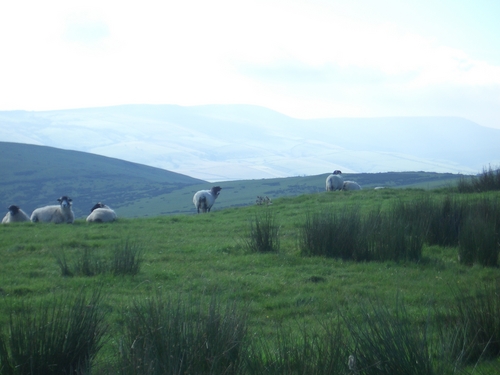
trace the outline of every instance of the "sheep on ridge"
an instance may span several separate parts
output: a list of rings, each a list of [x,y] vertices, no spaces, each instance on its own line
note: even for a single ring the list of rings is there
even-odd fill
[[[209,190],[201,190],[195,193],[193,197],[193,202],[196,208],[199,214],[201,209],[203,213],[209,212],[214,203],[216,199],[219,195],[222,188],[218,186],[214,186]]]
[[[361,186],[357,183],[353,181],[345,181],[343,184],[342,190],[346,191],[351,190],[362,190]]]
[[[72,210],[71,205],[72,199],[67,196],[63,196],[57,199],[60,205],[52,205],[39,208],[34,210],[31,216],[31,222],[50,222],[58,224],[61,223],[74,223],[74,214]]]
[[[343,186],[343,179],[341,175],[342,172],[339,170],[335,170],[332,174],[327,177],[326,182],[326,191],[331,191],[342,190]]]
[[[8,211],[2,221],[2,224],[5,224],[15,222],[21,222],[30,221],[29,217],[20,207],[15,205],[12,205],[8,207]]]
[[[114,210],[108,206],[100,202],[98,202],[93,206],[89,215],[86,219],[87,222],[111,222],[116,220],[117,216]]]

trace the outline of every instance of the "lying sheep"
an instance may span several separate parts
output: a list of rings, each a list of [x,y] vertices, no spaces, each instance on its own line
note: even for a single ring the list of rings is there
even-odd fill
[[[74,223],[74,214],[72,210],[71,205],[72,199],[67,196],[63,196],[57,199],[60,205],[52,205],[39,208],[34,210],[31,216],[31,222],[49,222],[58,224],[59,223]]]
[[[346,191],[349,190],[360,190],[362,189],[360,185],[357,183],[353,181],[345,181],[343,184],[342,190]]]
[[[8,211],[2,221],[2,224],[17,222],[22,222],[29,221],[30,219],[28,215],[21,209],[17,206],[16,205],[12,205],[8,207]]]
[[[90,215],[86,219],[87,222],[111,222],[116,220],[117,216],[114,210],[108,206],[100,202],[99,202],[92,207]]]
[[[216,199],[219,195],[222,187],[216,186],[208,190],[201,190],[195,193],[193,197],[193,202],[196,208],[199,214],[201,209],[203,213],[209,212],[214,203]]]
[[[339,170],[335,170],[332,174],[327,177],[326,182],[326,191],[331,191],[342,190],[343,186],[343,179],[341,175],[342,172]]]

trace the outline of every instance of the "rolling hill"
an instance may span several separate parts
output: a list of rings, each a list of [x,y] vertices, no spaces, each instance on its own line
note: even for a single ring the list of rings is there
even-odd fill
[[[0,177],[2,181],[0,188],[1,204],[6,209],[11,204],[19,204],[28,214],[37,207],[49,204],[57,204],[56,199],[62,195],[69,195],[74,201],[74,211],[77,218],[85,217],[95,202],[102,201],[114,208],[120,217],[139,217],[175,214],[195,213],[191,198],[197,190],[210,188],[213,184],[184,175],[153,167],[83,152],[17,143],[0,142]],[[214,209],[252,205],[258,195],[268,196],[272,199],[280,197],[323,192],[327,173],[313,176],[227,181],[218,183],[223,189]],[[431,188],[450,185],[461,176],[456,174],[428,172],[389,172],[380,173],[346,174],[346,178],[356,180],[365,188],[380,186],[399,188],[408,187]]]

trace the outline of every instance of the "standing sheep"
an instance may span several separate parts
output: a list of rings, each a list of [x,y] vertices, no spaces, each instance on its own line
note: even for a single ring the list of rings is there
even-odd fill
[[[117,216],[114,210],[113,210],[108,206],[100,202],[99,202],[92,207],[90,215],[86,219],[87,222],[111,222],[116,220]]]
[[[342,172],[339,170],[335,170],[332,174],[327,177],[326,182],[326,191],[331,191],[342,190],[343,184],[343,179],[341,175]]]
[[[58,224],[61,223],[74,223],[74,214],[72,210],[71,205],[72,199],[67,196],[63,196],[57,200],[61,205],[54,205],[38,208],[34,210],[31,216],[31,222],[50,222]]]
[[[22,222],[29,221],[30,219],[28,215],[18,206],[14,205],[12,205],[8,207],[8,211],[2,221],[2,224],[5,224],[15,222]]]
[[[203,213],[209,212],[214,203],[216,199],[219,195],[222,187],[216,186],[208,190],[201,190],[195,193],[193,197],[193,202],[196,208],[199,214],[201,209]]]
[[[342,190],[346,191],[351,190],[349,191],[356,190],[362,190],[361,186],[357,183],[353,181],[346,181],[343,183],[343,187]]]

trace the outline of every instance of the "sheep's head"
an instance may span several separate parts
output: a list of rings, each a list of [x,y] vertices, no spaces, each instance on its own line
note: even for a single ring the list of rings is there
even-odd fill
[[[106,205],[100,202],[96,203],[91,209],[91,213],[92,212],[96,209],[100,208],[104,208],[105,206]]]
[[[67,196],[63,196],[57,199],[57,200],[61,205],[63,207],[69,207],[71,205],[72,199]]]
[[[218,195],[219,195],[222,188],[220,186],[216,186],[211,188],[211,194],[216,197],[218,197]]]
[[[341,174],[343,173],[339,170],[335,170],[333,173],[334,175]]]
[[[8,207],[9,212],[13,215],[16,215],[19,211],[20,208],[19,207],[15,205],[12,205]]]

